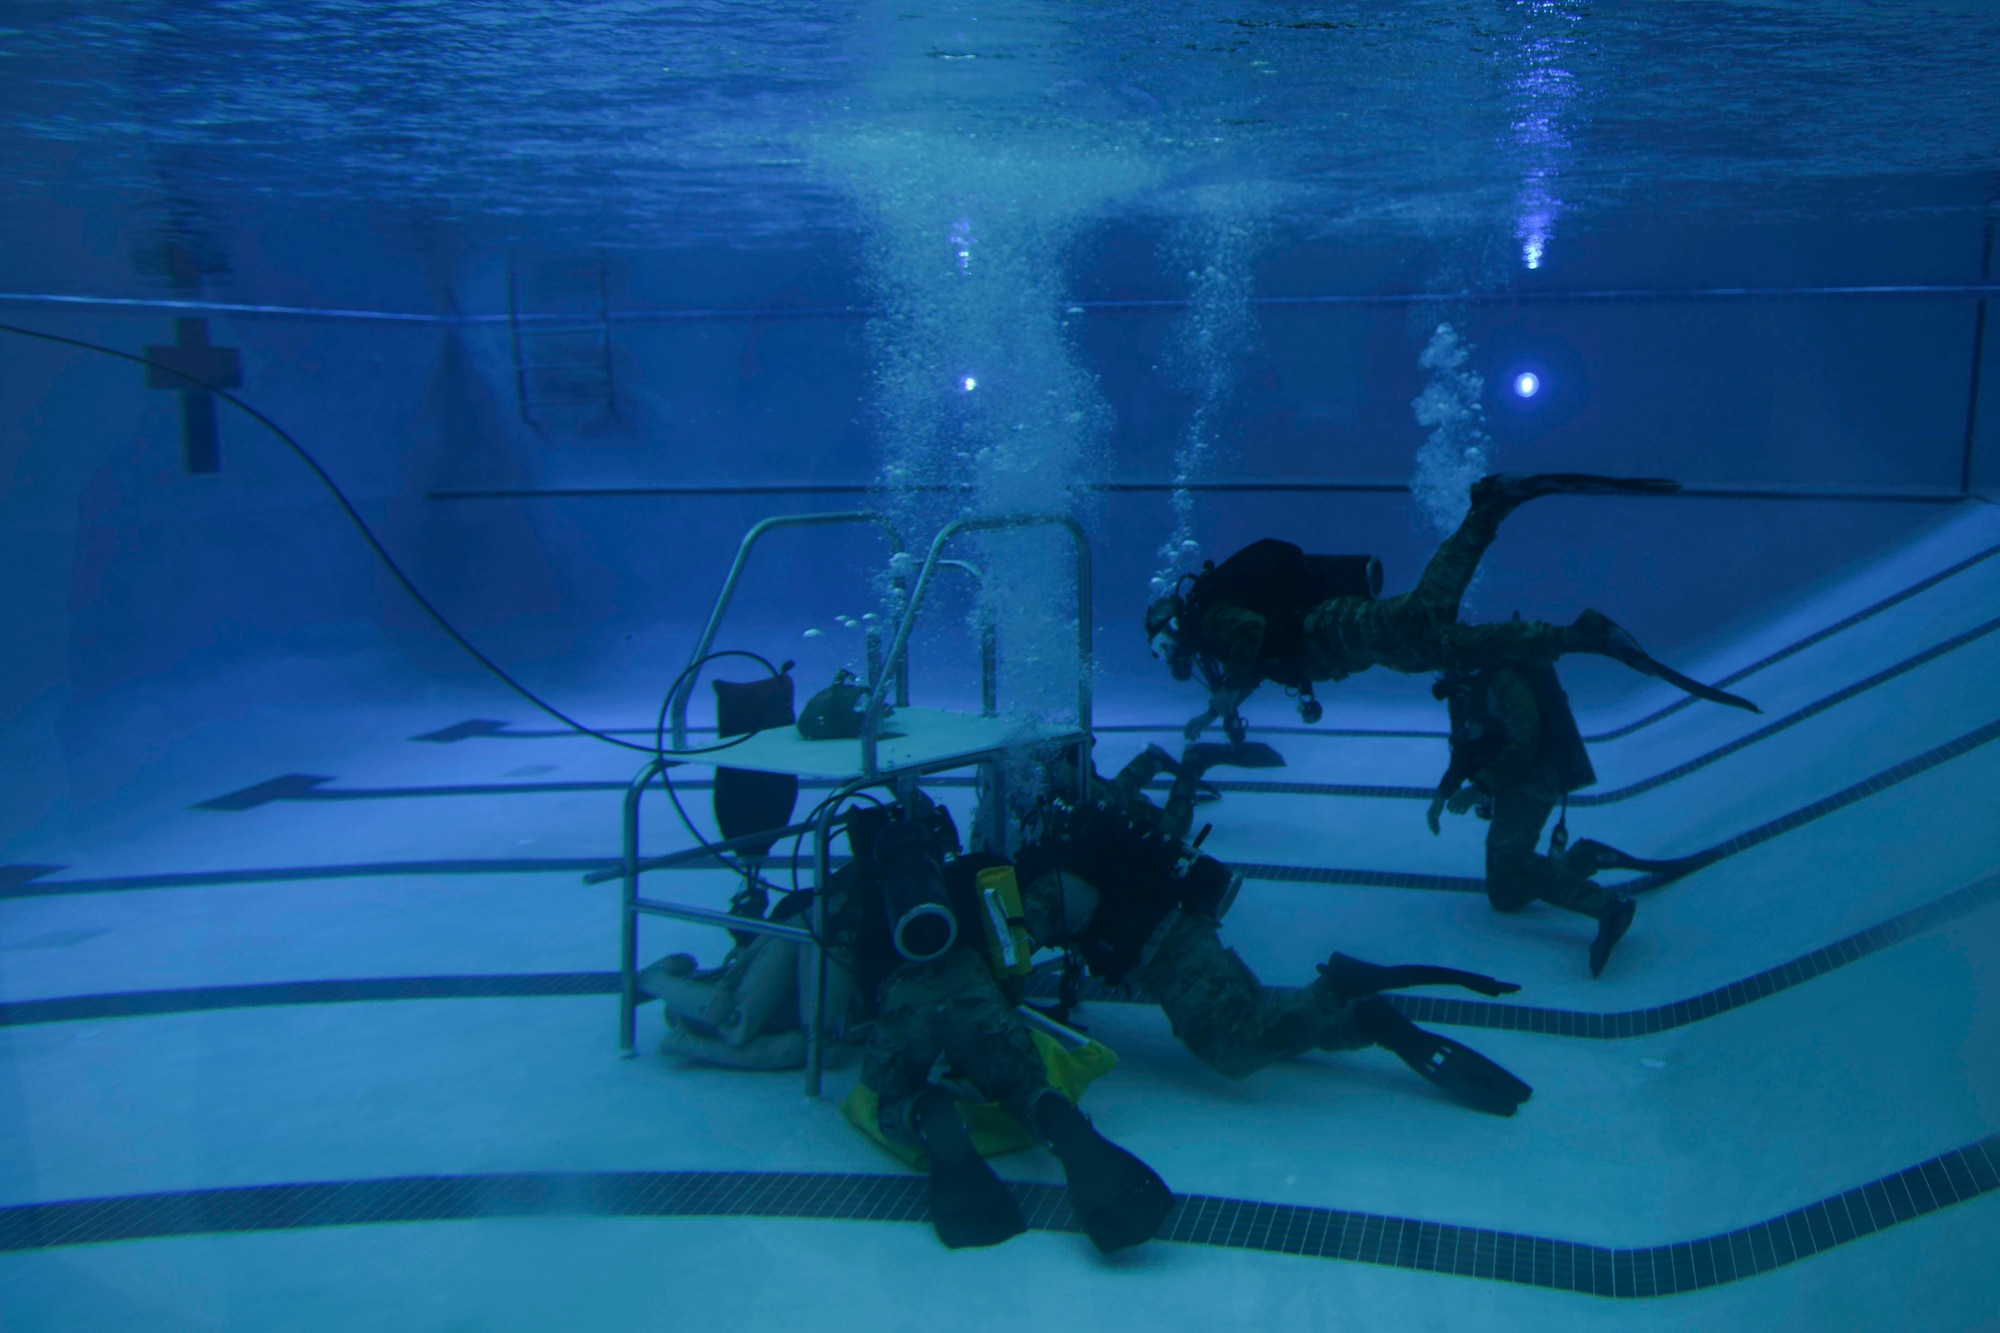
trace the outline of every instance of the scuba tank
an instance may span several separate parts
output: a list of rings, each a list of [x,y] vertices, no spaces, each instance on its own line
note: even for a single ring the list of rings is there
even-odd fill
[[[1374,601],[1383,586],[1380,559],[1367,555],[1310,555],[1294,544],[1269,537],[1245,547],[1218,565],[1210,561],[1194,579],[1185,597],[1180,622],[1182,634],[1204,660],[1213,656],[1199,640],[1203,621],[1212,608],[1225,603],[1257,614],[1266,625],[1257,667],[1262,677],[1300,692],[1300,714],[1309,724],[1318,722],[1322,712],[1304,668],[1304,621],[1308,611],[1329,600],[1351,597]]]

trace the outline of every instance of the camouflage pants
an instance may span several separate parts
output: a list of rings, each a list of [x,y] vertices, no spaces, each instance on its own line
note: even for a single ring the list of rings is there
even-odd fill
[[[1150,747],[1127,763],[1108,785],[1114,806],[1129,813],[1152,808],[1143,794],[1144,789],[1166,766],[1169,757]],[[1158,822],[1158,828],[1172,838],[1186,839],[1192,826],[1198,776],[1190,771],[1177,773]]]
[[[1027,1028],[977,952],[959,948],[932,962],[908,966],[890,977],[882,986],[874,1032],[864,1053],[860,1080],[879,1096],[878,1122],[885,1135],[900,1142],[915,1143],[914,1108],[917,1097],[929,1086],[931,1071],[942,1055],[952,1076],[962,1080],[1026,1125],[1029,1102],[1048,1085],[1045,1066]]]
[[[1616,896],[1564,862],[1536,852],[1542,828],[1562,795],[1553,781],[1503,787],[1495,796],[1493,817],[1486,845],[1486,891],[1493,909],[1505,912],[1519,911],[1537,899],[1578,913],[1598,917]]]
[[[1472,508],[1457,530],[1438,547],[1412,592],[1378,600],[1356,597],[1334,598],[1309,610],[1304,623],[1306,665],[1312,680],[1338,680],[1376,665],[1412,675],[1445,670],[1470,670],[1500,662],[1551,663],[1566,652],[1592,650],[1585,637],[1569,627],[1519,619],[1487,625],[1461,625],[1457,621],[1461,599],[1511,505],[1496,503]]]
[[[1349,1005],[1340,1004],[1316,982],[1304,988],[1265,987],[1235,953],[1220,944],[1215,923],[1185,912],[1168,927],[1168,934],[1138,975],[1139,985],[1165,1010],[1175,1034],[1200,1061],[1228,1077],[1242,1078],[1268,1065],[1313,1049],[1336,1050],[1358,1049],[1374,1043],[1362,1033]]]

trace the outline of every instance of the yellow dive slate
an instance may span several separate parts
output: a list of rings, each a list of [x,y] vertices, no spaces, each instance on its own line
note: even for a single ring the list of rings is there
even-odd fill
[[[1075,1102],[1089,1084],[1116,1066],[1118,1057],[1105,1045],[1092,1039],[1072,1051],[1042,1031],[1029,1032],[1041,1056],[1051,1085]],[[959,1103],[959,1107],[974,1146],[982,1156],[996,1156],[1030,1147],[1035,1141],[1020,1122],[993,1103]],[[896,1143],[882,1134],[878,1126],[878,1098],[873,1090],[858,1084],[841,1105],[842,1114],[856,1130],[915,1171],[928,1171],[928,1160],[920,1147]]]
[[[1026,976],[1032,969],[1033,942],[1028,934],[1015,869],[1003,864],[978,871],[975,883],[982,918],[986,927],[989,966],[997,977]]]

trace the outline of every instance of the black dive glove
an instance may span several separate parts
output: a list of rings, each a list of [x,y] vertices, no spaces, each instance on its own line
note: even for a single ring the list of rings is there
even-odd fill
[[[1317,968],[1342,1003],[1386,991],[1426,985],[1454,985],[1491,997],[1510,994],[1520,990],[1519,985],[1468,971],[1433,965],[1409,965],[1387,966],[1373,964],[1336,952],[1327,963]]]

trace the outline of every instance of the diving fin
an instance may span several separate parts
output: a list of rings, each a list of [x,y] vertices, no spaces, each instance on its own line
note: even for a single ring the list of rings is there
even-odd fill
[[[1511,1117],[1532,1094],[1531,1087],[1492,1060],[1450,1039],[1417,1027],[1379,996],[1371,996],[1354,1006],[1365,1032],[1450,1098],[1471,1109],[1502,1117]]]
[[[1508,472],[1492,474],[1473,484],[1471,493],[1474,503],[1491,498],[1521,502],[1553,494],[1631,495],[1671,495],[1683,490],[1682,482],[1657,478],[1623,478],[1581,473],[1532,473]]]
[[[915,1108],[916,1126],[929,1160],[929,1201],[932,1224],[941,1242],[950,1249],[998,1245],[1027,1229],[1015,1199],[973,1145],[950,1092],[934,1086],[920,1095]]]
[[[1327,964],[1319,965],[1318,970],[1342,1003],[1390,990],[1429,985],[1454,985],[1491,997],[1514,993],[1520,989],[1519,985],[1468,971],[1433,965],[1410,965],[1388,966],[1372,964],[1335,952]]]
[[[1103,1138],[1071,1100],[1052,1089],[1039,1096],[1029,1110],[1030,1128],[1048,1145],[1063,1167],[1071,1206],[1079,1224],[1100,1252],[1112,1253],[1153,1239],[1173,1208],[1173,1194],[1157,1174],[1135,1155]]]
[[[1571,845],[1562,858],[1569,867],[1588,876],[1610,869],[1672,874],[1692,869],[1704,858],[1696,856],[1660,860],[1639,858],[1596,840],[1585,838]]]
[[[1198,775],[1215,766],[1231,766],[1245,768],[1275,768],[1287,766],[1283,756],[1270,745],[1262,742],[1246,742],[1238,744],[1224,744],[1212,742],[1199,742],[1186,747],[1180,761],[1181,766],[1193,769]]]
[[[1592,978],[1600,977],[1612,950],[1627,932],[1635,916],[1636,906],[1629,898],[1620,898],[1611,904],[1599,918],[1599,930],[1589,949],[1589,965]]]
[[[1639,672],[1662,680],[1692,696],[1723,705],[1761,714],[1761,708],[1747,699],[1695,680],[1666,666],[1646,653],[1631,634],[1594,609],[1586,609],[1571,627],[1592,637],[1595,650]]]

